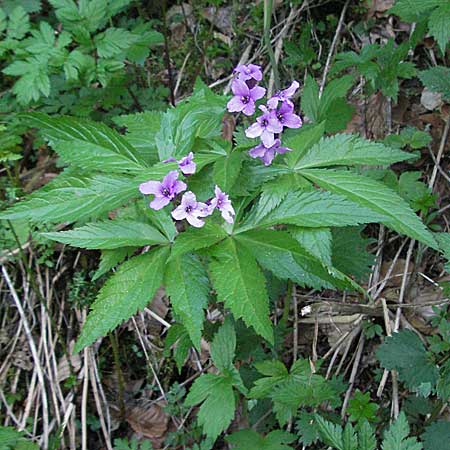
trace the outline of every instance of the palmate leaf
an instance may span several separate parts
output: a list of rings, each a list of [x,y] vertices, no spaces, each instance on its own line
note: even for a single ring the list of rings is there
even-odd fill
[[[96,280],[108,272],[113,268],[123,261],[127,256],[131,256],[137,248],[135,247],[122,247],[117,249],[109,250],[103,250],[101,253],[101,257],[99,265],[97,270],[92,277],[92,281]]]
[[[167,264],[165,272],[165,287],[170,299],[174,311],[188,332],[191,340],[196,347],[200,350],[200,341],[203,328],[204,310],[207,306],[209,294],[209,286],[208,277],[205,269],[199,259],[193,255],[189,254],[185,254],[170,259]]]
[[[139,310],[144,308],[152,299],[156,291],[161,285],[163,280],[164,266],[169,253],[169,248],[157,248],[146,253],[135,257],[121,265],[117,271],[105,284],[101,289],[93,305],[74,348],[74,353],[78,352],[119,325],[123,321],[128,319]]]
[[[211,352],[211,356],[215,366],[219,371],[223,372],[227,370],[231,370],[234,368],[233,361],[235,356],[236,346],[236,333],[232,322],[228,316],[223,324],[219,329],[215,335],[210,347]]]
[[[291,226],[288,230],[289,232],[300,244],[304,248],[311,254],[317,257],[325,266],[332,266],[332,235],[329,228],[310,228]]]
[[[265,285],[266,281],[254,258],[250,252],[232,238],[228,238],[211,249],[211,260],[209,265],[213,286],[217,293],[218,299],[223,302],[231,311],[236,319],[241,317],[247,325],[253,327],[257,333],[273,344],[273,337],[272,324],[269,318],[269,300]]]
[[[344,196],[328,192],[316,191],[296,191],[289,193],[281,203],[272,212],[267,215],[258,223],[244,223],[239,230],[241,231],[252,228],[272,226],[278,224],[290,224],[305,227],[318,227],[355,225],[365,223],[379,222],[387,217],[379,213],[374,211],[365,206],[345,198]]]
[[[189,252],[203,248],[210,247],[226,238],[228,236],[226,231],[221,226],[211,222],[206,222],[204,226],[201,229],[192,227],[189,228],[178,236],[172,248],[171,258],[182,255]]]
[[[286,232],[282,231],[266,230],[260,230],[258,231],[251,231],[237,235],[235,239],[247,247],[261,265],[267,270],[272,271],[276,277],[283,279],[290,279],[302,286],[309,286],[317,289],[324,288],[332,288],[334,287],[345,288],[351,287],[356,289],[351,280],[331,267],[325,267],[321,261],[303,249],[297,241]]]
[[[233,390],[233,381],[231,377],[222,375],[204,374],[194,382],[185,401],[185,406],[193,406],[202,403],[197,418],[199,425],[203,426],[204,433],[209,437],[213,439],[217,438],[219,434],[227,428],[233,419],[235,412],[235,398]]]
[[[119,219],[115,220],[88,224],[82,227],[67,231],[46,233],[42,234],[49,239],[77,247],[89,249],[114,249],[122,247],[136,247],[155,244],[163,244],[169,242],[157,229],[145,223],[131,220]]]
[[[238,178],[242,163],[242,153],[234,151],[223,158],[219,159],[215,162],[213,172],[213,177],[215,184],[219,186],[223,191],[230,191],[233,186]]]
[[[103,124],[84,119],[80,119],[67,116],[59,116],[51,117],[41,113],[25,113],[19,116],[30,125],[39,129],[41,133],[66,162],[86,170],[121,173],[125,171],[138,172],[148,167],[146,160],[139,153],[121,134]]]
[[[372,179],[347,171],[341,171],[322,169],[306,169],[301,171],[301,174],[318,185],[322,188],[345,197],[349,200],[357,204],[383,216],[380,221],[396,231],[407,235],[424,243],[433,248],[437,248],[437,245],[432,235],[419,218],[409,207],[401,197],[385,185]]]
[[[415,156],[400,150],[388,147],[380,143],[369,141],[354,135],[346,134],[338,134],[330,137],[323,138],[298,160],[295,169],[301,169],[317,167],[324,167],[340,165],[348,166],[353,165],[388,165],[411,158]]]
[[[62,221],[73,221],[82,220],[92,217],[98,217],[139,195],[137,182],[130,178],[118,175],[110,176],[101,174],[90,176],[85,176],[73,171],[66,171],[44,187],[33,193],[25,199],[0,214],[0,219],[8,219],[12,220],[25,219],[48,223]]]
[[[430,15],[428,24],[430,33],[436,40],[443,54],[445,54],[445,50],[448,43],[450,39],[450,3],[446,2],[448,3],[444,3],[433,11]]]

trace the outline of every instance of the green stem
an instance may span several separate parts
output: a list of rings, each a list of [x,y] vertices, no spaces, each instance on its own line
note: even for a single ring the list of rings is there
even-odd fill
[[[273,72],[274,77],[274,81],[276,90],[280,90],[280,82],[277,63],[276,62],[274,53],[271,45],[270,38],[271,17],[272,13],[273,5],[273,0],[264,0],[264,39],[266,47],[269,57]]]

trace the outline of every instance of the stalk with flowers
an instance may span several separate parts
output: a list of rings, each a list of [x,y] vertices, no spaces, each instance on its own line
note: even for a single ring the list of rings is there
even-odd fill
[[[128,130],[124,135],[103,124],[77,118],[31,113],[21,114],[23,121],[34,127],[60,157],[65,169],[55,180],[1,214],[0,219],[33,221],[50,224],[63,223],[71,229],[45,233],[46,238],[76,247],[100,250],[102,259],[93,279],[103,279],[104,283],[82,328],[75,347],[76,352],[96,342],[150,303],[157,290],[163,286],[171,304],[169,337],[175,348],[177,364],[180,370],[191,346],[199,351],[202,339],[210,339],[212,360],[217,371],[200,376],[193,384],[186,399],[186,406],[200,405],[197,421],[212,442],[227,428],[234,416],[237,400],[244,398],[259,399],[263,388],[249,391],[234,363],[237,329],[243,331],[264,354],[276,354],[273,320],[277,313],[277,298],[269,297],[271,279],[315,290],[334,289],[358,292],[363,302],[366,294],[353,275],[333,252],[332,240],[336,229],[370,223],[381,223],[432,248],[437,247],[434,235],[401,197],[366,169],[411,159],[409,153],[345,133],[326,136],[325,131],[333,120],[333,129],[343,128],[326,104],[333,104],[335,93],[325,90],[319,102],[310,91],[302,100],[303,121],[296,112],[295,97],[301,87],[297,81],[264,101],[263,73],[260,65],[251,64],[235,67],[231,98],[215,94],[199,80],[191,97],[162,115],[150,111],[116,118],[116,123]],[[304,400],[294,396],[275,399],[279,424],[286,424]],[[232,142],[222,138],[222,118],[227,112],[236,115],[237,125]],[[204,332],[208,311],[222,324],[214,337]],[[156,133],[146,132],[146,126],[158,129]],[[304,371],[310,366],[300,364],[298,368]],[[257,114],[253,124],[248,120]]]

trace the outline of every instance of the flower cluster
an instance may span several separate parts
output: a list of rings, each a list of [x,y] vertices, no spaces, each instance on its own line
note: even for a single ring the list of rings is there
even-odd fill
[[[245,132],[247,137],[252,138],[260,137],[261,143],[250,150],[249,155],[253,158],[260,158],[265,165],[270,165],[277,154],[282,154],[292,150],[281,145],[281,141],[279,137],[284,128],[299,128],[303,125],[301,118],[294,113],[294,105],[291,99],[299,87],[299,83],[294,80],[289,87],[278,92],[269,99],[266,106],[262,105],[258,108],[263,112]],[[261,66],[250,64],[237,66],[234,71],[236,76],[232,83],[231,89],[234,95],[227,105],[228,112],[241,112],[248,116],[253,115],[256,109],[255,102],[264,97],[266,90],[258,86],[257,82],[262,80]]]
[[[180,204],[173,210],[171,214],[174,219],[178,221],[186,219],[189,224],[198,228],[202,227],[205,222],[201,219],[213,214],[214,210],[218,209],[226,222],[233,223],[235,212],[228,195],[222,191],[218,186],[215,186],[215,196],[204,203],[197,201],[196,196],[193,192],[189,191],[185,192],[182,196]],[[177,195],[186,190],[187,186],[185,182],[178,180],[179,173],[176,169],[168,173],[162,181],[151,180],[140,184],[139,191],[145,195],[154,195],[154,199],[149,204],[150,208],[156,210],[160,210],[171,202],[176,199]],[[193,160],[194,156],[191,151],[187,156],[178,161],[172,157],[162,162],[177,162],[180,170],[184,175],[190,175],[196,172],[196,165]]]

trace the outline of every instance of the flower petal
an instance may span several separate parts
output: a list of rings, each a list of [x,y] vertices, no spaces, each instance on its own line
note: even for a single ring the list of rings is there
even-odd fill
[[[159,197],[155,197],[153,201],[151,202],[149,206],[153,209],[155,210],[159,210],[163,208],[168,204],[170,203],[170,202],[169,198],[162,196],[157,196]]]
[[[161,183],[162,182],[150,180],[152,181],[145,182],[139,185],[139,190],[141,193],[146,195],[153,194],[155,195],[160,194],[162,185]]]
[[[245,103],[243,103],[240,96],[234,96],[227,104],[227,110],[230,112],[240,112],[246,106]]]
[[[276,109],[278,105],[279,99],[279,97],[277,96],[272,96],[267,102],[267,106],[271,109]]]
[[[282,91],[282,93],[283,97],[288,98],[292,97],[298,89],[300,85],[299,84],[295,79],[288,88]]]
[[[248,116],[252,116],[254,114],[255,110],[255,103],[252,101],[250,101],[250,102],[246,104],[242,110],[243,114]]]
[[[256,86],[251,89],[250,90],[250,96],[253,100],[257,100],[263,98],[266,92],[266,89],[262,87],[258,86]]]
[[[231,88],[234,95],[239,96],[249,96],[250,94],[249,88],[245,82],[238,79],[234,79],[232,83]]]
[[[172,217],[176,220],[183,220],[186,216],[186,212],[184,207],[180,205],[171,212]]]
[[[262,129],[261,125],[257,122],[253,124],[248,128],[245,131],[246,136],[250,138],[253,138],[261,136],[262,131],[263,133],[263,127]]]
[[[288,113],[283,116],[284,118],[283,125],[289,128],[299,128],[302,126],[302,122],[301,118],[297,115],[292,113]]]
[[[261,144],[258,144],[260,145],[254,147],[248,151],[248,154],[253,158],[262,158],[264,155],[267,149]]]
[[[205,222],[192,214],[187,214],[186,217],[187,221],[193,226],[197,228],[200,228],[204,226]]]
[[[187,186],[183,181],[177,180],[176,180],[173,186],[173,194],[176,195],[186,190]]]
[[[274,133],[271,132],[267,130],[263,130],[261,134],[261,140],[263,143],[265,147],[269,148],[273,146],[275,141]]]

